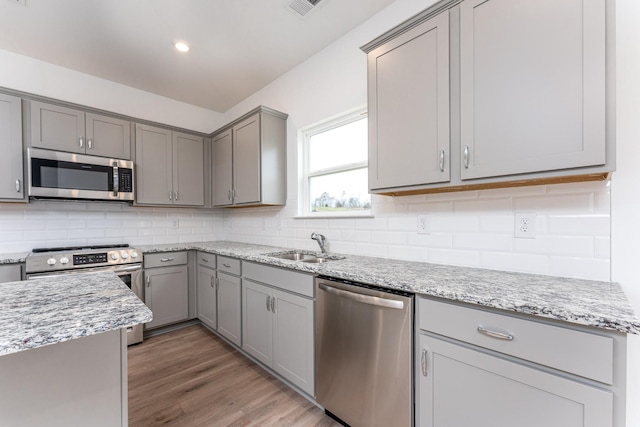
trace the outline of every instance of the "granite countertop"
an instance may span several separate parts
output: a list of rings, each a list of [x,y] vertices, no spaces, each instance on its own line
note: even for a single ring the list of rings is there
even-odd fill
[[[22,252],[18,253],[6,253],[0,254],[0,265],[5,264],[13,264],[24,263],[27,255],[28,255],[28,252]]]
[[[0,356],[123,328],[150,321],[153,314],[113,272],[67,275],[0,284]]]
[[[331,261],[321,264],[311,264],[274,258],[267,255],[293,249],[222,241],[137,246],[144,253],[184,250],[197,250],[330,277],[364,283],[467,303],[605,329],[640,335],[640,323],[619,284],[611,282],[606,282],[451,266],[350,255],[344,255],[344,259]]]

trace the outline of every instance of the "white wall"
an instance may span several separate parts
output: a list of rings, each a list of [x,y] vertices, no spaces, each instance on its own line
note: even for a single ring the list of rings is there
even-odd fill
[[[0,49],[0,87],[22,91],[134,117],[205,133],[210,133],[224,124],[222,114],[119,84]]]
[[[617,162],[618,167],[612,179],[612,279],[620,283],[635,309],[636,313],[640,313],[640,275],[638,267],[640,252],[640,226],[637,221],[640,216],[640,29],[640,3],[636,0],[618,0],[616,4],[616,39],[617,45],[616,58],[616,74]],[[640,347],[640,336],[628,336],[628,370],[627,426],[640,426]]]
[[[397,0],[384,10],[314,56],[224,114],[230,121],[260,104],[288,113],[288,203],[284,209],[238,210],[225,212],[225,239],[311,249],[316,248],[308,236],[313,230],[327,235],[330,250],[338,252],[468,266],[605,280],[610,280],[610,204],[609,188],[606,183],[588,183],[391,198],[379,196],[373,198],[374,219],[316,220],[293,219],[297,214],[297,142],[299,129],[366,103],[366,56],[359,47],[431,5],[433,0]],[[538,238],[534,240],[513,239],[514,222],[512,214],[517,211],[533,211],[539,214],[537,224]],[[432,234],[425,236],[416,234],[418,213],[432,215]]]

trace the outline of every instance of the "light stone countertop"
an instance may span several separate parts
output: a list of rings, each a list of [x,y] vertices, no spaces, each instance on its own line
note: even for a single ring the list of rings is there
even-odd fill
[[[287,248],[247,244],[234,242],[216,241],[137,246],[144,253],[149,253],[188,250],[197,250],[314,274],[416,293],[420,295],[437,297],[476,305],[627,333],[640,334],[640,323],[619,284],[615,283],[481,269],[349,255],[341,260],[334,260],[321,264],[311,264],[274,258],[267,255],[293,249]]]
[[[0,254],[0,265],[7,264],[13,264],[24,263],[27,255],[28,255],[28,252],[22,252],[18,253],[4,253]]]
[[[152,313],[113,272],[104,272],[60,276],[0,284],[0,356],[123,328],[147,322],[152,319]]]

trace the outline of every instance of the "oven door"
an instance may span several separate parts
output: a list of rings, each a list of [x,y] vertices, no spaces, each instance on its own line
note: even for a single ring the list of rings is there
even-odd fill
[[[111,159],[99,157],[29,148],[28,153],[28,194],[32,197],[45,197],[100,200],[133,200],[133,162],[124,160]]]

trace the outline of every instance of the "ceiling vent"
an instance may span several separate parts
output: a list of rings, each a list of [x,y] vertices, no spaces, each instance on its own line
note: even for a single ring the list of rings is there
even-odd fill
[[[291,0],[287,5],[287,9],[293,13],[301,17],[304,17],[316,7],[322,0]]]

